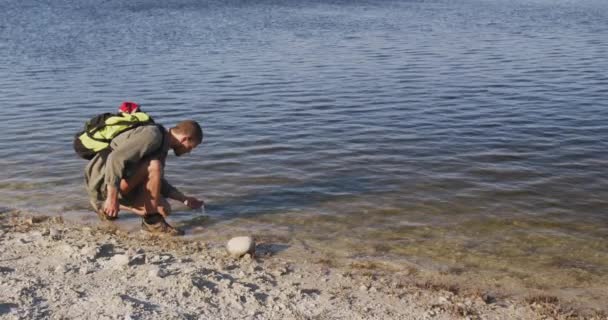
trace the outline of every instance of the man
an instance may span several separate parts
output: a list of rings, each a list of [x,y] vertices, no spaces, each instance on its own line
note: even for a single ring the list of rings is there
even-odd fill
[[[189,153],[201,143],[203,138],[202,129],[198,123],[192,120],[187,120],[179,123],[174,127],[166,131],[162,126],[152,125],[140,126],[119,135],[111,140],[109,152],[101,152],[94,157],[85,168],[85,179],[88,193],[93,207],[102,220],[113,220],[117,218],[120,209],[128,210],[142,217],[142,229],[149,232],[173,235],[182,235],[182,231],[171,226],[163,219],[171,213],[171,208],[166,198],[182,202],[192,209],[199,209],[205,203],[194,197],[184,195],[164,179],[164,170],[166,157],[169,149],[173,149],[176,157]]]

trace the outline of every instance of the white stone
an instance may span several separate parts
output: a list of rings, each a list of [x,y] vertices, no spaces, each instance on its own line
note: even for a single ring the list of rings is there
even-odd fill
[[[93,272],[93,270],[89,268],[91,267],[86,266],[82,266],[84,267],[79,268],[79,273],[83,275],[85,275]]]
[[[149,277],[154,278],[160,278],[159,275],[160,268],[157,266],[150,266],[150,269],[148,273]]]
[[[166,270],[160,267],[155,265],[151,265],[149,269],[149,270],[148,274],[150,278],[154,278],[158,279],[159,278],[163,278],[169,275],[169,272]]]
[[[64,256],[69,257],[70,257],[75,254],[77,249],[68,244],[64,244],[59,246],[58,245],[58,249]]]
[[[100,252],[99,248],[91,246],[86,246],[81,249],[80,253],[84,259],[88,260],[89,261],[95,261],[98,256]]]
[[[130,258],[129,265],[142,265],[146,263],[146,258],[145,254],[136,254]]]
[[[63,274],[67,273],[69,270],[68,266],[61,264],[62,265],[58,265],[55,269],[55,272]]]
[[[234,257],[240,257],[248,253],[254,256],[255,250],[255,242],[252,237],[246,236],[241,236],[239,237],[234,237],[228,241],[226,247],[230,255]]]
[[[438,299],[438,304],[447,304],[449,303],[449,299],[443,296],[440,296]]]
[[[127,255],[123,254],[119,254],[112,257],[112,258],[110,261],[111,265],[115,268],[121,268],[127,266],[129,263],[129,258]]]

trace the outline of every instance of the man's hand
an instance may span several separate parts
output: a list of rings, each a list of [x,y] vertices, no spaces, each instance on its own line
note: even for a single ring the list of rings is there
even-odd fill
[[[117,217],[119,210],[118,192],[116,188],[108,186],[107,189],[107,197],[104,204],[104,211],[107,216],[113,218]]]
[[[204,201],[198,199],[193,197],[186,197],[185,201],[184,199],[184,204],[190,208],[193,209],[197,209],[201,208],[204,204]]]

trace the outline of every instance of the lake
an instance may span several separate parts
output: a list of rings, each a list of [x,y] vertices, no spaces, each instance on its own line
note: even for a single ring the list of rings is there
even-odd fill
[[[122,101],[136,101],[159,122],[169,126],[189,117],[202,123],[205,142],[189,156],[168,159],[167,178],[184,191],[208,201],[204,218],[176,203],[174,221],[181,223],[191,236],[222,233],[233,229],[300,240],[333,256],[413,264],[420,267],[441,268],[460,275],[507,282],[516,280],[528,288],[547,288],[567,297],[583,296],[592,302],[608,297],[608,174],[608,2],[603,0],[321,1],[265,1],[149,0],[123,1],[61,0],[57,1],[1,0],[0,9],[0,206],[58,215],[93,222],[97,217],[90,211],[83,183],[84,160],[77,158],[71,148],[72,136],[95,114],[115,111]],[[136,220],[126,218],[124,223],[136,229]]]

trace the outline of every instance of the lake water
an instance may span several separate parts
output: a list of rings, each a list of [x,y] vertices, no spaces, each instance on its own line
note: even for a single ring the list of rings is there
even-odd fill
[[[530,288],[553,288],[562,294],[599,300],[608,296],[608,174],[608,2],[604,0],[323,1],[79,0],[40,1],[28,0],[0,0],[0,205],[92,221],[97,217],[88,209],[82,170],[86,162],[75,157],[70,141],[86,119],[98,113],[114,111],[123,100],[137,101],[160,122],[168,126],[190,117],[202,123],[206,141],[188,157],[170,158],[166,176],[185,192],[203,197],[208,203],[205,219],[176,204],[174,221],[180,222],[193,235],[236,230],[305,241],[334,255],[412,263],[422,266],[447,266],[456,273],[498,280],[518,279]]]

